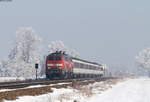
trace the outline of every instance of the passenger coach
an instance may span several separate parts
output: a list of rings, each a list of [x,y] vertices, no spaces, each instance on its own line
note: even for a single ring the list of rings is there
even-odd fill
[[[72,58],[72,60],[74,64],[73,70],[74,76],[75,77],[99,77],[103,76],[104,72],[104,69],[102,65],[97,63],[91,62],[84,60],[76,58]]]

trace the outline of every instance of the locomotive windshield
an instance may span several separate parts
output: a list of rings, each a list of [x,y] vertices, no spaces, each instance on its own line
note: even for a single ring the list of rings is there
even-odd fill
[[[48,60],[54,61],[58,61],[62,59],[61,58],[60,56],[52,56],[48,57]]]

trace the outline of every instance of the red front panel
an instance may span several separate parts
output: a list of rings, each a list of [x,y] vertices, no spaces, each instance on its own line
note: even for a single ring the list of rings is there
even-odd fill
[[[49,56],[48,58],[47,56],[46,64],[46,68],[50,69],[51,68],[55,68],[64,69],[65,68],[64,63],[63,56]]]
[[[68,70],[72,70],[73,66],[73,65],[72,61],[66,61],[64,57],[65,56],[48,56],[46,62],[46,67],[47,69],[54,68],[64,69]]]

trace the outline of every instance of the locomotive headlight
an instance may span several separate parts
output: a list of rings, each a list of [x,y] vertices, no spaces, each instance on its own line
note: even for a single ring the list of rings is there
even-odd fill
[[[53,66],[55,64],[47,64],[47,66]]]
[[[63,66],[63,64],[56,64],[56,66]]]

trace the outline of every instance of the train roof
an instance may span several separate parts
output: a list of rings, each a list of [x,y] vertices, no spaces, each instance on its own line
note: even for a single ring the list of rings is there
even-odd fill
[[[57,51],[53,53],[51,53],[47,56],[68,56],[65,52],[61,51]]]
[[[102,65],[98,63],[85,60],[79,58],[73,57],[72,58],[72,59],[84,62],[97,65],[103,66]]]
[[[57,51],[48,55],[49,56],[67,56],[72,58],[72,59],[84,62],[97,65],[101,66],[103,65],[98,63],[85,60],[79,58],[73,57],[69,55],[62,51]]]

